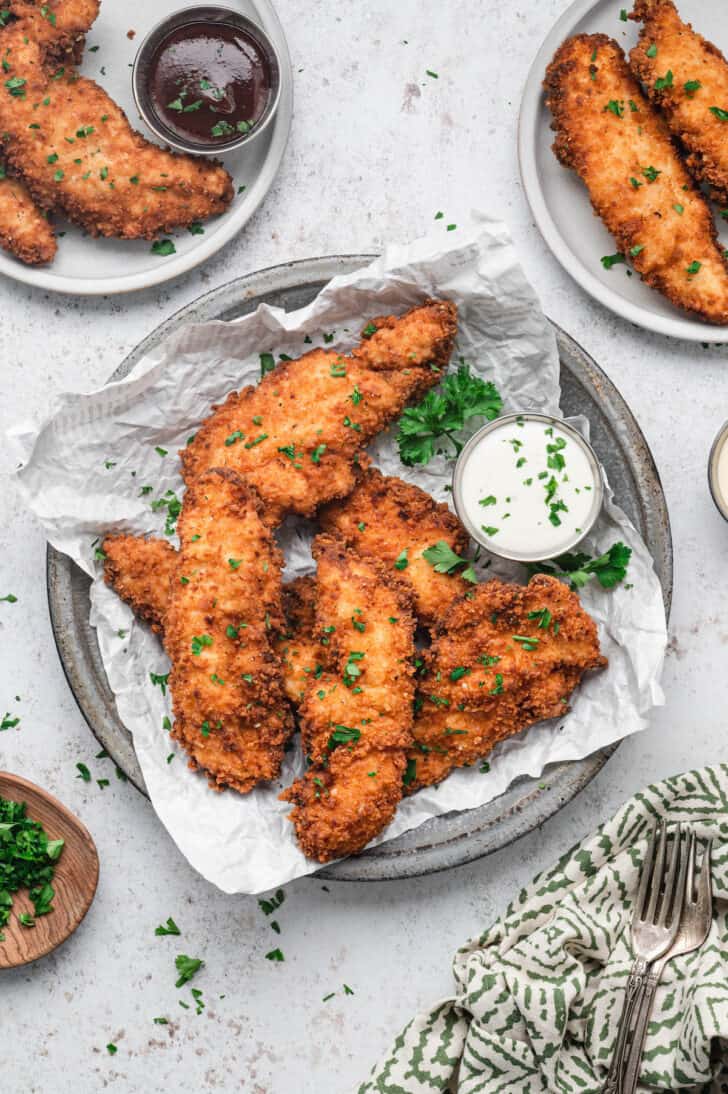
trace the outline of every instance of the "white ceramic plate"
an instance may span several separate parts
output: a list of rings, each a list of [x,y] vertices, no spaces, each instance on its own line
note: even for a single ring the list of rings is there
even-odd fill
[[[274,122],[248,147],[222,157],[233,178],[236,194],[228,213],[205,222],[203,235],[190,235],[185,228],[171,233],[178,253],[167,258],[152,254],[149,240],[129,241],[89,238],[83,231],[55,218],[57,231],[66,233],[59,241],[58,253],[52,265],[44,269],[26,266],[4,252],[0,252],[0,273],[44,289],[80,295],[109,295],[155,286],[185,273],[217,252],[242,229],[264,198],[275,177],[287,143],[292,113],[293,85],[287,42],[270,0],[221,0],[263,26],[277,47],[281,63],[281,98]],[[131,91],[131,68],[140,42],[155,24],[184,5],[181,0],[148,0],[140,7],[115,0],[102,0],[100,16],[89,32],[81,73],[97,81],[126,112],[132,125],[150,139],[155,139],[138,116]]]
[[[544,100],[542,82],[546,68],[559,45],[572,34],[601,32],[615,38],[627,53],[637,39],[639,24],[619,20],[622,7],[631,12],[632,0],[576,0],[557,21],[538,52],[528,77],[521,106],[519,126],[519,159],[523,186],[536,223],[554,256],[583,289],[615,313],[643,328],[674,337],[701,342],[728,343],[728,328],[714,326],[688,316],[640,281],[639,275],[628,276],[626,265],[615,265],[610,271],[603,268],[599,259],[617,250],[613,239],[592,209],[586,189],[576,174],[560,165],[551,150],[554,134],[550,127],[551,117]],[[681,16],[728,55],[728,4],[723,0],[677,0]],[[727,222],[717,219],[722,242],[728,247]]]

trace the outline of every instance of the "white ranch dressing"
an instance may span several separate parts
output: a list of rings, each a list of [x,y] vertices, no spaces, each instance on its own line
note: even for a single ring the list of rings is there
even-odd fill
[[[601,507],[602,489],[598,465],[591,449],[576,432],[555,420],[542,416],[515,415],[493,422],[473,437],[461,454],[454,482],[454,497],[458,514],[474,538],[496,554],[520,560],[540,560],[556,556],[572,548],[591,528]]]

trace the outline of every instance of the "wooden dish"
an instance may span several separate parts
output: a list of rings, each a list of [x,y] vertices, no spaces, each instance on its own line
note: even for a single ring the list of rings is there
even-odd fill
[[[26,802],[28,816],[42,825],[50,839],[62,838],[65,842],[52,883],[55,893],[52,913],[36,918],[34,928],[21,927],[17,917],[22,912],[34,912],[27,891],[22,890],[13,895],[13,907],[9,921],[0,931],[6,938],[0,945],[0,970],[21,966],[46,955],[63,943],[79,926],[92,903],[97,887],[99,872],[98,854],[93,840],[87,829],[66,807],[44,790],[21,777],[0,770],[0,796],[15,801]]]

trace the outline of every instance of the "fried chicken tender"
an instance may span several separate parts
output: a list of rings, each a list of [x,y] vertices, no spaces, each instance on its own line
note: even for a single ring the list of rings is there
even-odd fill
[[[323,862],[361,850],[391,822],[402,794],[407,750],[412,743],[414,624],[409,593],[380,561],[359,556],[331,537],[319,536],[313,550],[318,563],[316,624],[319,641],[327,645],[333,668],[309,682],[300,711],[304,745],[313,766],[280,797],[296,806],[290,816],[305,855]]]
[[[170,598],[170,582],[176,571],[178,553],[167,541],[128,535],[107,537],[103,543],[105,580],[132,609],[137,617],[150,625],[152,630],[163,636],[167,610]],[[283,626],[274,638],[275,648],[281,660],[284,688],[289,701],[296,708],[301,701],[310,676],[327,663],[326,649],[314,638],[316,585],[314,577],[302,577],[283,585]],[[272,632],[275,628],[270,609],[277,606],[276,573],[269,571],[265,600]]]
[[[338,537],[360,554],[377,558],[391,568],[406,551],[407,567],[397,573],[399,578],[413,593],[416,614],[420,623],[429,628],[436,626],[452,601],[469,587],[458,574],[438,573],[422,553],[442,540],[457,554],[461,555],[468,550],[469,537],[457,517],[443,504],[437,502],[425,491],[396,477],[387,476],[372,468],[362,473],[351,495],[324,508],[319,515],[321,526],[327,532]]]
[[[327,650],[315,636],[316,582],[314,576],[303,576],[283,585],[283,608],[285,619],[285,631],[277,641],[277,650],[282,661],[284,685],[289,702],[296,708],[302,700],[309,682],[329,661]]]
[[[429,301],[401,315],[374,319],[365,327],[361,343],[348,355],[317,348],[296,360],[281,362],[255,386],[230,394],[199,429],[193,442],[180,453],[185,479],[189,483],[211,466],[229,466],[244,475],[256,487],[264,503],[266,522],[276,525],[288,511],[311,517],[321,503],[349,494],[356,483],[355,468],[368,462],[362,447],[401,413],[404,407],[437,383],[452,354],[458,318],[455,305],[446,301]]]
[[[562,44],[547,70],[544,85],[557,136],[553,148],[562,165],[574,169],[586,185],[595,211],[615,238],[620,251],[631,261],[646,283],[662,292],[672,303],[716,324],[728,324],[728,268],[718,241],[710,209],[675,150],[666,124],[642,93],[618,44],[603,34],[574,36]],[[659,64],[665,66],[664,55],[658,52]]]
[[[165,620],[170,598],[170,585],[178,563],[178,552],[166,541],[154,538],[145,538],[129,535],[107,536],[102,545],[105,556],[104,567],[104,580],[132,609],[137,617],[150,625],[151,629],[160,635],[164,633]]]
[[[201,157],[175,155],[152,144],[131,128],[125,114],[96,83],[77,74],[71,63],[79,42],[99,8],[95,0],[51,0],[39,7],[24,3],[12,3],[12,15],[17,18],[0,31],[0,43],[6,67],[0,105],[0,125],[4,154],[11,169],[22,178],[35,202],[45,210],[60,210],[90,234],[126,238],[152,238],[159,233],[225,211],[233,196],[232,180],[223,167]],[[71,59],[64,65],[58,65],[59,52],[68,51]]]
[[[36,205],[24,183],[19,179],[10,176],[0,167],[0,246],[25,264],[32,265],[43,265],[52,262],[57,250],[56,237],[46,215]]]
[[[272,646],[271,631],[265,616],[283,622],[279,583],[283,560],[270,531],[260,519],[260,503],[253,489],[230,469],[212,469],[187,489],[177,525],[181,544],[165,619],[165,645],[172,664],[169,683],[175,716],[172,735],[188,753],[191,767],[205,770],[214,789],[232,788],[244,794],[261,782],[279,776],[285,744],[293,727],[284,694],[280,662]],[[271,588],[277,589],[276,603],[271,603]]]
[[[411,750],[409,792],[440,781],[456,767],[468,766],[488,755],[496,743],[539,721],[567,713],[569,696],[587,671],[603,668],[607,663],[600,651],[596,625],[582,607],[577,595],[558,579],[548,575],[537,575],[524,587],[493,580],[479,586],[452,605],[426,658],[427,677],[420,685],[419,701],[421,706],[414,723],[415,747]]]
[[[638,0],[630,17],[643,23],[638,44],[630,53],[630,64],[633,72],[644,84],[648,96],[660,110],[670,130],[687,152],[686,163],[696,181],[709,183],[714,199],[728,205],[728,132],[726,126],[728,107],[728,62],[719,49],[683,22],[672,0]]]

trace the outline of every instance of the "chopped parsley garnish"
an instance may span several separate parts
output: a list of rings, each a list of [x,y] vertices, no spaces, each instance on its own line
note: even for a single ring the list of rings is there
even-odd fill
[[[684,89],[689,96],[692,95],[702,86],[700,80],[689,80],[684,83]]]
[[[482,417],[489,421],[498,417],[502,408],[502,398],[494,385],[471,373],[468,365],[463,363],[456,372],[446,376],[439,390],[430,391],[418,405],[405,409],[400,419],[397,440],[401,461],[409,466],[428,463],[435,453],[437,444],[446,438],[451,442],[457,455],[464,445],[452,435],[464,427],[466,422],[474,417]]]
[[[326,444],[320,444],[315,448],[311,454],[311,459],[314,464],[319,464],[322,456],[326,450],[327,446]]]
[[[394,567],[399,571],[404,571],[407,567],[409,563],[408,558],[408,548],[404,548],[399,554],[394,563]]]
[[[150,679],[153,685],[160,687],[163,695],[166,695],[167,687],[170,673],[162,674],[157,674],[150,672]]]
[[[79,773],[76,777],[81,779],[85,782],[91,782],[91,775],[89,770],[86,764],[80,762],[75,765]]]
[[[617,264],[623,263],[626,261],[624,255],[620,253],[617,253],[601,257],[601,263],[604,268],[608,270]]]
[[[655,80],[654,87],[657,91],[673,86],[673,74],[672,70],[668,70],[665,76]]]
[[[259,907],[263,913],[267,916],[278,910],[285,900],[285,894],[282,889],[278,889],[273,897],[267,899],[263,898],[258,900]]]
[[[172,917],[168,917],[165,925],[160,925],[156,927],[154,932],[155,936],[165,936],[170,935],[179,936],[181,933],[178,927]]]
[[[651,58],[654,58],[657,54],[657,45],[653,42],[646,51],[646,55]]]
[[[176,969],[179,975],[174,987],[179,988],[192,979],[204,965],[204,961],[197,958],[191,958],[186,955],[178,955],[175,960]]]
[[[637,244],[630,248],[630,256],[634,257],[638,256],[644,249],[645,245],[641,244]]]
[[[116,1054],[118,1050],[116,1045],[113,1043],[108,1043],[106,1046],[107,1051],[110,1056],[112,1056]]]
[[[642,174],[647,178],[649,182],[654,182],[657,178],[662,172],[654,167],[650,165],[642,170]]]
[[[198,656],[200,655],[204,647],[209,647],[213,645],[213,640],[211,636],[207,634],[203,634],[198,636],[193,636],[191,640],[191,647],[193,655]]]
[[[604,108],[605,112],[609,111],[619,118],[623,117],[624,113],[624,103],[616,100],[610,100]]]
[[[225,439],[224,444],[229,447],[236,443],[236,442],[245,438],[245,434],[239,430],[235,430]]]
[[[483,507],[486,507],[497,504],[497,499],[495,495],[490,495],[480,500],[478,504]]]
[[[265,954],[265,958],[270,961],[277,962],[284,962],[285,959],[283,953],[279,947]]]
[[[341,725],[336,725],[329,738],[327,745],[328,751],[333,751],[338,745],[355,743],[361,738],[361,732],[358,728]]]
[[[728,110],[726,110],[716,106],[709,107],[711,113],[719,120],[724,122],[728,120]]]
[[[435,572],[453,576],[461,571],[460,576],[465,580],[474,584],[478,582],[471,561],[463,558],[453,551],[449,544],[445,540],[441,540],[422,551],[422,557],[434,568]]]
[[[687,274],[691,276],[697,274],[701,268],[703,264],[699,261],[693,260],[686,269]]]
[[[275,368],[275,360],[273,354],[269,353],[261,353],[259,356],[260,362],[261,378],[271,371]]]
[[[369,339],[376,333],[378,328],[373,322],[369,322],[364,328],[362,332],[362,337]]]
[[[403,785],[407,787],[411,785],[416,780],[416,759],[409,757],[403,777]]]
[[[34,927],[35,918],[52,912],[55,893],[52,882],[56,864],[64,846],[64,839],[50,840],[41,824],[28,818],[26,803],[8,800],[0,795],[0,928],[8,923],[13,905],[12,895],[22,889],[27,889],[34,908],[34,914],[23,913],[17,917],[22,926]],[[0,941],[4,938],[0,929]]]
[[[157,240],[152,244],[151,253],[155,255],[164,257],[172,255],[176,253],[176,248],[174,243],[171,239]]]
[[[5,602],[13,604],[17,602],[18,598],[13,594],[7,594],[6,596],[0,597],[0,603]]]
[[[680,215],[682,215],[684,211],[684,206],[679,203],[675,203],[672,207],[674,211]]]

